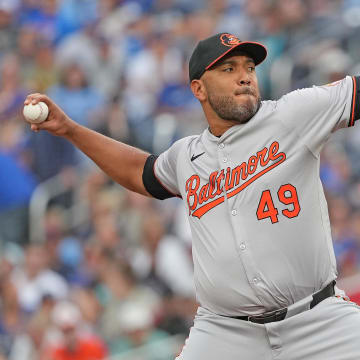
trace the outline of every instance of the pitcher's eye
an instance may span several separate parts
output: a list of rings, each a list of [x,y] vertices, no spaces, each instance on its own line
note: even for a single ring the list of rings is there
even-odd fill
[[[225,72],[232,72],[233,71],[233,67],[227,67],[222,70]]]

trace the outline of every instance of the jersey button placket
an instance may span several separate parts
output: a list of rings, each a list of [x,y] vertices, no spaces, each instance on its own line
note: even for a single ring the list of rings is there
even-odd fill
[[[228,211],[234,232],[236,247],[242,263],[242,265],[245,270],[249,285],[250,285],[258,296],[263,296],[261,283],[263,283],[258,272],[258,268],[255,263],[252,255],[251,246],[245,242],[245,238],[239,226],[239,221],[241,221],[241,213],[240,208],[235,208],[235,202],[237,197],[233,197],[230,199],[225,196],[225,204],[228,208]],[[223,143],[218,143],[218,160],[221,168],[226,174],[226,168],[237,165],[232,164],[230,156],[231,152],[231,146]]]
[[[230,160],[225,150],[226,146],[222,141],[220,144],[219,142],[217,146],[218,148],[218,159],[220,163],[220,168],[224,170],[224,172],[229,165],[230,161]]]
[[[225,204],[229,207],[229,211],[231,215],[231,222],[233,223],[233,227],[235,231],[235,238],[237,243],[237,247],[240,252],[243,265],[246,270],[248,280],[252,285],[258,287],[260,280],[260,278],[257,274],[255,265],[253,262],[252,256],[245,242],[241,241],[242,235],[237,232],[236,230],[238,226],[237,222],[238,222],[237,216],[239,216],[239,211],[231,206],[228,199],[225,195]],[[226,168],[230,166],[230,160],[228,156],[224,150],[225,146],[224,142],[223,143],[218,144],[218,159],[222,164],[221,168],[226,171]],[[235,200],[234,198],[231,200]]]

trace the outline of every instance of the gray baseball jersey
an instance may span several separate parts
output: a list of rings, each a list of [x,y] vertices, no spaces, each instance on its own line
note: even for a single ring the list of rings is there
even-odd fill
[[[172,196],[180,196],[186,203],[193,239],[194,278],[198,301],[205,308],[215,313],[230,316],[259,314],[288,306],[322,288],[337,277],[336,263],[332,243],[327,205],[319,175],[320,150],[333,131],[353,125],[360,116],[359,78],[347,77],[341,81],[324,86],[317,86],[292,92],[275,101],[263,101],[257,114],[248,123],[233,126],[220,137],[213,136],[207,128],[201,135],[183,138],[158,157],[150,156],[145,166],[143,177],[145,187],[154,196],[161,199]]]

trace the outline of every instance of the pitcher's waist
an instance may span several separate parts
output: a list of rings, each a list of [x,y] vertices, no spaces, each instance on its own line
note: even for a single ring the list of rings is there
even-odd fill
[[[300,313],[307,310],[311,309],[321,302],[327,298],[335,295],[335,287],[336,281],[334,280],[319,291],[293,304],[288,307],[257,315],[243,316],[226,316],[236,319],[253,322],[259,324],[263,324],[276,321],[280,321]]]

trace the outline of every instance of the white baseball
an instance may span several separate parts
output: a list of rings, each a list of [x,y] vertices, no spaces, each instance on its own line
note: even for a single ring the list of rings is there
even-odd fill
[[[23,114],[27,121],[31,122],[32,123],[40,123],[46,120],[48,116],[48,107],[45,102],[40,102],[34,105],[32,104],[25,105],[23,110]]]

